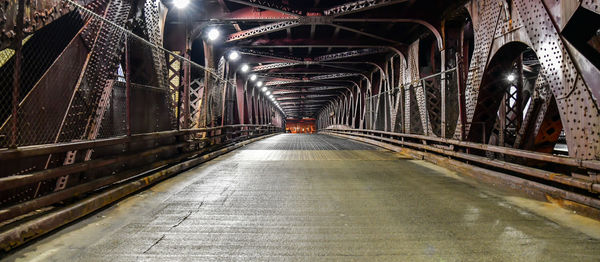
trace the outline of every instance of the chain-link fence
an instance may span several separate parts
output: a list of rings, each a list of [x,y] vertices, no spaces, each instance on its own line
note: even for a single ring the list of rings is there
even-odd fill
[[[0,51],[0,208],[43,198],[64,190],[75,190],[89,182],[87,192],[96,189],[100,179],[117,176],[136,175],[131,170],[142,171],[176,161],[183,156],[191,156],[231,142],[275,131],[272,126],[238,125],[233,116],[237,107],[234,96],[237,86],[223,58],[212,71],[184,57],[180,52],[163,49],[158,9],[159,1],[146,1],[141,13],[135,11],[130,1],[118,0],[109,1],[99,0],[83,6],[69,0],[64,0],[68,9],[61,17],[15,41],[14,45]],[[37,150],[28,156],[20,154],[24,150]],[[67,198],[55,197],[56,202]]]
[[[179,52],[168,51],[163,49],[157,11],[151,5],[159,2],[148,1],[141,16],[132,15],[131,3],[124,1],[95,1],[84,7],[69,0],[65,0],[72,11],[22,39],[22,52],[15,52],[15,48],[8,48],[0,51],[0,125],[0,148],[98,139],[138,133],[221,125],[223,116],[223,96],[227,88],[233,88],[233,83],[227,80],[222,65],[214,71],[208,71],[203,67],[181,56]],[[205,90],[207,84],[211,85],[210,93]],[[17,60],[20,60],[20,67],[16,67]],[[133,16],[132,23],[127,20]]]

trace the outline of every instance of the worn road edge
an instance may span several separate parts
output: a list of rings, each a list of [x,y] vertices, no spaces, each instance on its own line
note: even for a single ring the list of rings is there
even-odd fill
[[[277,133],[262,136],[246,140],[177,164],[124,184],[115,187],[98,194],[90,196],[75,203],[24,223],[0,233],[0,250],[7,252],[32,240],[48,233],[63,226],[117,201],[129,195],[173,176],[181,172],[213,159],[250,143],[269,137],[276,135]],[[0,258],[4,255],[0,252]]]

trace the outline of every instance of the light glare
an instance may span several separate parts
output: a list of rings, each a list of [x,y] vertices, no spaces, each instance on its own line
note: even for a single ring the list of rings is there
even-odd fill
[[[267,87],[263,87],[261,90],[264,92],[268,91],[267,90]]]
[[[249,66],[247,64],[243,64],[241,67],[241,71],[244,72],[248,72],[249,70]]]
[[[515,75],[511,73],[511,75],[510,73],[507,77],[507,80],[512,82],[513,81],[517,78],[516,77]]]
[[[210,41],[214,41],[218,39],[220,35],[220,31],[218,29],[214,28],[213,28],[209,30],[208,34],[208,38]]]
[[[174,6],[179,9],[185,8],[189,3],[189,0],[174,0],[173,3]]]
[[[263,84],[263,82],[262,81],[258,81],[256,84],[257,87],[261,87]]]
[[[229,60],[234,61],[238,60],[240,57],[239,53],[236,51],[231,51],[228,56]]]
[[[256,74],[252,74],[250,77],[250,80],[253,81],[257,80],[257,75]]]

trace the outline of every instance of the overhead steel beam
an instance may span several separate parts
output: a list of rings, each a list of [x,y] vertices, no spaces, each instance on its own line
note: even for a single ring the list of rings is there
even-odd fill
[[[304,15],[301,10],[297,10],[290,7],[282,4],[282,1],[257,0],[250,0],[246,1],[240,0],[226,0],[228,1],[236,3],[254,7],[263,9],[276,11],[291,15],[298,16]]]
[[[334,65],[341,62],[318,62],[304,61],[306,62],[286,63],[274,63],[263,65],[253,67],[251,71],[257,72],[264,71],[272,69],[278,69],[308,64],[319,65],[332,68],[345,70],[346,71],[358,72],[362,72],[362,70],[342,66]],[[291,72],[287,72],[284,74],[302,74],[302,72],[295,73]],[[365,63],[355,62],[358,64],[363,64]]]
[[[309,88],[303,89],[299,89],[293,90],[287,89],[283,90],[281,89],[272,91],[272,94],[276,96],[280,95],[293,94],[307,94],[316,93],[327,92],[333,90],[346,89],[346,87],[334,87],[336,88],[332,88],[316,89],[317,88],[311,89],[307,89]]]
[[[294,66],[304,64],[303,62],[292,62],[288,63],[275,63],[271,64],[263,65],[256,66],[252,68],[252,71],[257,72],[262,71],[279,68],[291,67]]]
[[[321,87],[317,87],[306,89],[309,91],[323,91],[330,90],[341,89],[345,89],[349,87],[343,86],[323,86]]]
[[[389,51],[387,48],[368,48],[364,49],[361,49],[348,51],[324,55],[313,58],[314,61],[320,61],[318,62],[335,60],[348,58],[368,55],[386,52]]]
[[[261,35],[265,34],[279,31],[298,26],[300,23],[294,20],[295,21],[284,21],[272,23],[266,25],[260,26],[239,32],[233,33],[228,36],[225,42],[231,42],[240,40]]]
[[[260,45],[250,45],[238,46],[241,48],[258,48],[262,49],[271,48],[286,48],[290,47],[295,48],[306,48],[310,47],[317,48],[330,48],[328,47],[337,48],[376,48],[385,47],[385,45],[369,45],[361,44],[357,42],[345,44],[343,43],[331,43],[327,44],[326,42],[321,42],[323,43],[307,44],[300,45],[296,44],[278,44],[264,43]]]
[[[282,76],[289,75],[318,75],[336,73],[340,71],[338,70],[333,70],[329,71],[324,71],[320,72],[314,71],[299,71],[279,72],[269,72],[270,77],[271,76],[278,75]]]
[[[401,45],[402,43],[398,41],[390,39],[373,34],[362,31],[349,27],[337,24],[331,24],[332,26],[340,28],[340,29],[356,33],[357,34],[365,36],[383,41],[398,45]]]
[[[341,66],[329,64],[329,62],[321,62],[323,63],[319,63],[323,66],[333,68],[340,69],[348,71],[359,72],[363,72],[363,70]]]
[[[336,74],[331,74],[319,76],[314,76],[307,79],[300,79],[302,80],[296,79],[280,80],[274,81],[270,81],[266,83],[265,82],[265,86],[271,86],[288,84],[292,83],[307,82],[311,82],[319,80],[326,80],[333,79],[342,78],[361,75],[362,74],[354,73],[334,73]]]
[[[293,107],[299,108],[304,107],[304,108],[317,107],[321,106],[325,101],[321,100],[317,101],[305,102],[294,102],[288,101],[282,102],[283,106],[282,107],[289,109],[293,109]]]
[[[306,82],[309,80],[296,80],[290,79],[292,80],[284,80],[276,81],[272,81],[265,83],[265,86],[284,85],[284,84],[297,83],[302,82]]]
[[[354,73],[337,73],[335,74],[331,74],[319,76],[315,76],[310,78],[310,80],[322,80],[333,79],[349,77],[356,76],[360,74]]]
[[[213,20],[220,21],[227,21],[250,22],[258,22],[273,21],[292,20],[296,20],[299,18],[295,15],[291,15],[280,11],[272,10],[265,10],[257,11],[257,9],[253,7],[245,7],[232,12],[223,14],[224,15]]]
[[[325,89],[330,88],[334,89],[335,88],[346,88],[346,86],[338,85],[340,86],[332,85],[328,86],[314,85],[298,86],[292,85],[288,85],[284,87],[287,89],[275,89],[277,90],[281,90],[283,91],[288,90],[292,91],[303,90],[308,90],[314,88],[323,88]],[[298,89],[293,89],[296,88]]]
[[[312,98],[327,97],[336,96],[339,94],[313,94],[309,93],[307,94],[290,93],[286,94],[279,94],[277,99],[285,100],[287,98]]]
[[[333,20],[335,22],[342,22],[349,23],[347,22],[363,23],[413,23],[421,25],[425,27],[434,34],[438,43],[438,48],[442,48],[443,46],[441,33],[430,23],[424,20],[418,19],[413,19],[391,18],[338,18]]]
[[[289,107],[291,106],[285,107],[281,107],[287,112],[306,111],[311,111],[320,109],[322,107],[323,103],[319,103],[321,104],[305,105],[295,106]]]
[[[329,16],[336,17],[369,10],[399,3],[405,2],[408,0],[359,0],[361,1],[352,2],[333,7],[324,11],[324,15]]]
[[[314,98],[310,99],[292,98],[280,98],[279,101],[289,102],[291,101],[298,100],[302,102],[302,103],[319,102],[326,102],[330,100],[331,99],[326,99]]]
[[[302,61],[302,58],[272,53],[273,52],[268,52],[246,48],[241,48],[243,49],[237,49],[238,52],[242,54],[257,56],[262,57],[272,58],[290,61],[293,62],[298,62]]]

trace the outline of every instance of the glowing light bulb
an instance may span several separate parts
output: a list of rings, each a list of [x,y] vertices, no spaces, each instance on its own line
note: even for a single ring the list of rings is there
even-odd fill
[[[516,76],[515,75],[511,73],[511,74],[508,75],[506,79],[511,82],[515,80],[516,78]]]
[[[257,80],[257,75],[256,74],[252,74],[250,77],[250,80],[253,81]]]
[[[257,87],[261,87],[263,84],[263,82],[262,81],[258,81],[256,84]],[[265,88],[264,88],[263,91],[267,89]]]
[[[189,3],[191,1],[187,0],[174,0],[173,3],[174,6],[179,9],[185,8]]]
[[[220,35],[220,31],[218,29],[214,28],[213,28],[211,29],[210,29],[207,35],[209,40],[212,41],[214,41],[218,39]]]
[[[234,61],[238,60],[240,58],[240,54],[236,51],[231,51],[228,56],[229,60]]]
[[[250,68],[249,67],[247,64],[243,64],[241,67],[241,71],[244,72],[248,72]]]

